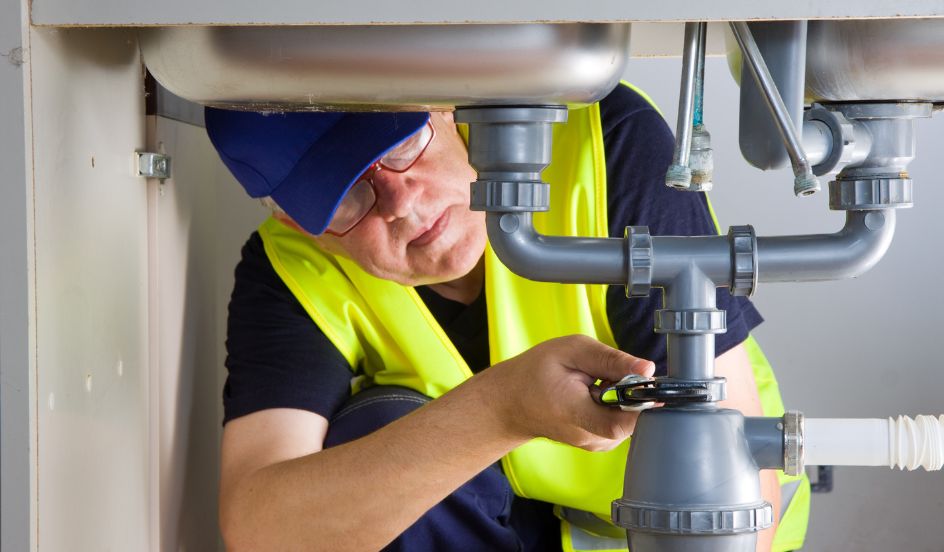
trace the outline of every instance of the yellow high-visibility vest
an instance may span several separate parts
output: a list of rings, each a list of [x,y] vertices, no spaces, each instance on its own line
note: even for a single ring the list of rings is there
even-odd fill
[[[435,399],[473,375],[468,366],[413,288],[374,277],[349,260],[320,250],[311,239],[271,218],[259,228],[270,263],[303,307],[357,373],[373,385],[395,385],[410,388]],[[626,550],[626,544],[619,531],[596,531],[600,523],[580,524],[572,512],[588,512],[608,523],[611,501],[621,496],[629,440],[610,452],[590,452],[540,437],[514,450],[502,459],[502,467],[516,495],[559,505],[558,511],[571,512],[561,524],[565,550]],[[491,364],[502,362],[546,340],[565,335],[584,334],[613,347],[617,346],[606,315],[606,286],[536,282],[512,274],[487,246],[485,254],[485,287]],[[534,214],[536,230],[548,235],[604,237],[608,236],[606,170],[599,104],[570,111],[567,123],[554,126],[552,163],[541,176],[551,185],[550,212]],[[808,511],[809,487],[805,478],[781,478],[782,484],[801,483],[780,523],[775,550],[793,550],[803,545]],[[774,374],[753,339],[747,341],[765,416],[782,416],[783,408]]]

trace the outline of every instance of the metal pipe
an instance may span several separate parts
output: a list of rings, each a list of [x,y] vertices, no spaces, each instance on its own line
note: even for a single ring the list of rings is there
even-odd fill
[[[833,234],[777,237],[761,237],[757,238],[758,262],[758,280],[762,282],[819,281],[854,278],[869,270],[883,257],[891,242],[895,227],[895,210],[889,209],[870,211],[847,211],[845,227]]]
[[[688,166],[691,172],[691,179],[687,191],[710,191],[713,186],[713,154],[711,149],[710,134],[705,127],[703,119],[704,87],[705,60],[707,29],[707,22],[699,22],[697,30],[696,72],[695,79],[694,102],[692,124],[692,133]]]
[[[676,130],[676,145],[673,156],[673,161],[666,174],[666,186],[681,189],[687,189],[691,182],[691,171],[688,166],[691,146],[693,113],[695,100],[695,82],[697,67],[698,33],[698,23],[691,22],[685,24],[683,59],[682,73],[679,97],[677,125]]]
[[[821,189],[818,181],[812,173],[812,167],[805,154],[797,131],[786,107],[779,93],[748,26],[745,22],[731,22],[730,26],[757,85],[760,89],[774,119],[791,161],[795,177],[794,191],[796,195],[809,195]]]
[[[696,64],[694,86],[694,98],[692,118],[692,126],[693,128],[703,124],[704,77],[707,29],[707,22],[698,22],[696,32],[696,51],[695,56]]]

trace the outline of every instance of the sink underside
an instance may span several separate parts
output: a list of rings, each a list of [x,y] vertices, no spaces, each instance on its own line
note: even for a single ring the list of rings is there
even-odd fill
[[[628,60],[630,24],[579,24],[268,27],[172,27],[143,29],[139,32],[143,56],[148,69],[163,86],[181,97],[207,105],[250,110],[415,110],[449,109],[457,105],[496,105],[587,104],[600,99],[616,86]]]

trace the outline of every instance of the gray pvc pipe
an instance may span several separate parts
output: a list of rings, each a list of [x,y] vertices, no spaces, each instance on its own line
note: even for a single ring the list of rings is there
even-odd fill
[[[492,248],[507,267],[520,276],[534,280],[567,283],[615,284],[626,285],[628,276],[626,243],[624,239],[545,236],[534,230],[532,212],[489,212],[486,218],[488,235]],[[843,228],[835,234],[762,238],[757,239],[758,280],[764,282],[826,280],[857,277],[875,265],[888,249],[894,230],[895,216],[893,210],[878,211],[849,211]],[[700,237],[657,237],[652,240],[652,285],[665,289],[665,307],[670,310],[715,309],[716,287],[729,285],[732,276],[730,245],[725,236]],[[667,361],[670,377],[693,380],[711,379],[714,375],[715,344],[714,335],[671,334],[667,335]]]
[[[717,286],[727,285],[731,277],[730,244],[727,236],[701,236],[691,237],[657,236],[652,238],[652,253],[653,261],[652,282],[655,287],[671,287],[682,274],[694,266]],[[669,308],[681,308],[680,304]]]
[[[682,334],[666,333],[668,377],[689,380],[700,380],[709,379],[714,376],[715,350],[714,334]],[[664,304],[666,309],[680,311],[697,309],[714,310],[716,305],[716,284],[702,272],[696,264],[690,264],[678,273],[671,283],[665,286]]]
[[[890,209],[871,211],[848,211],[845,226],[835,234],[780,237],[759,237],[757,246],[758,256],[758,280],[762,282],[819,281],[854,278],[869,270],[883,257],[891,242],[895,227],[895,211]]]
[[[784,469],[784,440],[783,419],[778,417],[744,417],[744,431],[754,460],[759,469]]]
[[[492,213],[487,213],[487,230],[492,247],[505,265],[519,276],[539,281],[625,285],[627,281],[627,249],[624,239],[545,236],[535,231],[531,213]],[[895,226],[895,210],[847,211],[845,227],[833,234],[757,238],[758,280],[762,282],[819,281],[857,277],[867,271],[881,259],[891,243]],[[671,290],[680,284],[679,276],[695,267],[717,287],[729,286],[731,277],[730,245],[726,236],[705,236],[701,237],[652,237],[652,285],[670,289],[667,298],[669,308],[682,308],[692,295],[679,295]],[[683,308],[700,308],[695,303]]]
[[[523,277],[538,281],[569,283],[614,284],[626,285],[627,281],[627,254],[624,240],[616,238],[591,238],[548,236],[540,234],[535,230],[531,213],[489,212],[486,217],[487,231],[491,246],[504,264],[513,272]]]

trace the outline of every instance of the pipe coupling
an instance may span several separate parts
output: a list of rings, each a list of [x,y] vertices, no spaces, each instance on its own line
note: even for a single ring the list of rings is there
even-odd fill
[[[833,210],[879,210],[897,208],[911,208],[913,204],[913,181],[908,178],[875,178],[873,179],[839,180],[829,182],[829,207]]]
[[[856,147],[855,124],[838,111],[828,109],[820,104],[813,104],[809,110],[804,114],[804,121],[815,121],[823,124],[828,130],[831,141],[831,146],[825,159],[812,167],[814,174],[818,176],[840,171],[854,159]]]
[[[657,508],[650,504],[636,503],[624,500],[617,500],[612,503],[611,517],[615,524],[628,530],[646,533],[652,533],[686,535],[727,535],[754,532],[769,528],[773,522],[772,506],[768,502],[736,508],[705,509]]]
[[[720,334],[726,332],[726,311],[714,309],[698,309],[674,311],[667,309],[656,310],[654,330],[657,333],[691,335]]]
[[[625,229],[624,237],[628,251],[627,255],[628,265],[628,281],[626,287],[626,297],[644,297],[649,295],[652,285],[652,270],[653,250],[652,239],[647,226],[630,226]]]
[[[783,415],[784,461],[784,474],[794,476],[800,475],[804,469],[804,418],[803,414],[797,411],[788,411]]]
[[[731,279],[729,289],[731,294],[735,296],[752,296],[756,288],[758,276],[757,247],[756,233],[751,225],[731,226],[728,235],[731,251]]]
[[[486,181],[480,180],[471,183],[471,194],[470,209],[474,211],[509,212],[542,212],[549,210],[550,185],[542,182],[524,181]]]
[[[691,170],[691,181],[687,190],[694,192],[707,192],[713,189],[713,154],[710,134],[703,125],[696,125],[693,129],[689,166]]]

